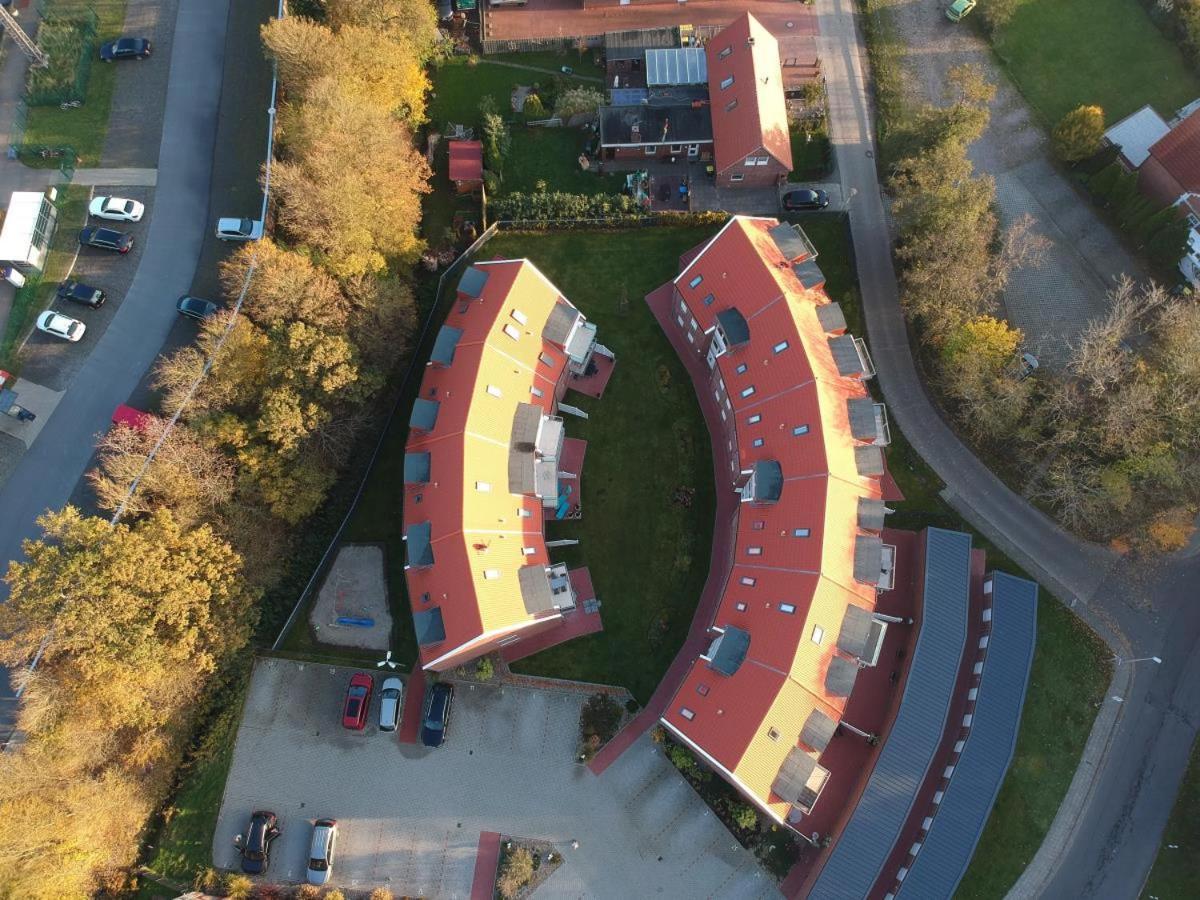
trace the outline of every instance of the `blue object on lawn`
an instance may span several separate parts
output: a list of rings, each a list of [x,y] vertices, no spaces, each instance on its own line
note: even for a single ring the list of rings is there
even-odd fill
[[[564,519],[569,509],[569,498],[573,488],[570,484],[565,486],[565,492],[562,491],[563,486],[560,482],[560,492],[556,512],[556,519]]]
[[[336,621],[336,625],[358,627],[373,627],[375,623],[373,618],[359,617],[339,616]]]

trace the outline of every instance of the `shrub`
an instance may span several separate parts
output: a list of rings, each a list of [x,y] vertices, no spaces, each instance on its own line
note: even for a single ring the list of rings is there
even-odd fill
[[[340,889],[334,888],[324,894],[322,900],[345,900],[345,895]]]
[[[484,112],[482,118],[483,146],[485,161],[488,169],[498,172],[502,172],[504,159],[510,149],[511,141],[508,125],[497,112]]]
[[[230,873],[225,877],[224,890],[228,900],[249,900],[254,885],[250,878],[240,873]]]
[[[380,887],[372,890],[369,896],[368,900],[393,900],[393,893],[387,888]]]
[[[677,744],[671,744],[667,752],[668,757],[672,763],[682,774],[693,779],[700,779],[702,775],[702,770],[697,760],[687,749]]]
[[[194,889],[201,892],[210,893],[215,890],[220,881],[220,875],[214,867],[209,866],[198,869],[193,879],[192,886]]]
[[[582,707],[580,715],[580,729],[585,740],[593,736],[598,737],[601,743],[608,741],[615,733],[622,717],[622,708],[609,694],[598,693],[589,697]]]
[[[501,896],[509,900],[517,895],[521,889],[531,880],[534,870],[532,854],[526,848],[516,848],[503,862],[497,882],[497,889]]]
[[[733,823],[738,827],[748,831],[758,827],[758,817],[756,809],[748,804],[730,800],[727,804],[727,810]]]
[[[83,22],[56,20],[45,20],[39,25],[37,42],[50,58],[50,64],[45,67],[29,67],[27,101],[32,105],[57,103],[65,99],[82,99],[82,92],[76,80],[80,73],[83,55],[89,52],[89,42]]]
[[[477,678],[483,681],[489,681],[493,678],[495,673],[494,664],[490,657],[483,657],[476,661],[476,670],[475,674]]]
[[[526,118],[530,120],[537,120],[546,118],[546,110],[540,97],[536,94],[530,94],[526,99],[523,108],[523,112]]]
[[[585,87],[573,87],[561,91],[558,95],[555,107],[555,115],[565,120],[579,114],[594,114],[605,102],[604,96],[600,91]]]
[[[1055,127],[1052,134],[1052,143],[1056,156],[1064,162],[1073,163],[1086,159],[1098,151],[1104,132],[1104,114],[1102,108],[1092,105],[1081,105],[1064,116]]]
[[[641,216],[643,212],[633,199],[625,195],[587,195],[556,192],[527,194],[515,192],[494,200],[492,204],[492,211],[496,218],[523,221],[550,221],[568,219],[615,219]]]
[[[321,892],[320,888],[316,886],[308,884],[297,886],[295,893],[295,900],[319,900]]]

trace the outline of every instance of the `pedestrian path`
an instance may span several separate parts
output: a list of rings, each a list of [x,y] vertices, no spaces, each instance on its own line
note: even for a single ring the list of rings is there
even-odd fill
[[[157,168],[80,168],[75,171],[72,181],[76,184],[100,186],[129,186],[154,187],[157,183]]]

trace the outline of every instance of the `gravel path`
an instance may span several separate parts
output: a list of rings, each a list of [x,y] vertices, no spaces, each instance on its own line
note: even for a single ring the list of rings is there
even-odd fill
[[[977,169],[995,177],[1000,219],[1005,226],[1026,213],[1033,217],[1036,231],[1051,241],[1043,265],[1016,273],[1002,301],[1009,320],[1026,333],[1026,346],[1052,367],[1064,363],[1071,343],[1089,320],[1105,311],[1105,292],[1121,273],[1144,279],[1146,273],[1097,214],[1090,202],[1050,161],[1047,138],[1020,94],[1001,69],[984,41],[970,27],[949,22],[943,14],[941,0],[889,0],[888,9],[897,38],[907,47],[905,62],[914,101],[945,103],[944,88],[950,68],[967,63],[978,65],[998,88],[988,128],[969,154]]]

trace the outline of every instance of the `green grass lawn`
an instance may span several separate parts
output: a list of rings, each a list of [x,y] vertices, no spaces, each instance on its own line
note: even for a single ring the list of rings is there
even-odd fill
[[[92,65],[84,104],[81,108],[64,110],[54,106],[29,108],[23,143],[28,145],[69,146],[75,149],[79,166],[97,166],[104,145],[117,66],[102,63],[97,60]],[[126,0],[49,0],[48,13],[67,16],[74,10],[90,6],[95,8],[98,18],[96,45],[121,35],[124,28]]]
[[[512,127],[512,148],[504,164],[503,189],[505,193],[521,192],[530,193],[535,191],[539,181],[544,181],[548,190],[580,194],[617,194],[624,184],[624,175],[616,173],[598,174],[580,169],[577,159],[587,140],[587,133],[579,129],[561,128],[533,128],[516,125]]]
[[[1157,858],[1141,896],[1161,900],[1181,900],[1196,896],[1197,886],[1200,882],[1200,855],[1196,852],[1200,844],[1200,739],[1193,746],[1191,760],[1161,841]]]
[[[577,49],[565,49],[517,53],[489,54],[482,59],[507,62],[537,68],[559,71],[562,66],[572,67],[577,74],[602,79],[605,71],[596,65],[592,50],[587,50],[581,55]]]
[[[678,256],[713,233],[715,228],[661,228],[612,232],[571,232],[529,235],[501,234],[487,245],[487,256],[528,257],[598,326],[600,341],[615,351],[618,365],[602,400],[571,393],[566,401],[591,413],[588,421],[567,417],[567,435],[589,441],[581,482],[583,519],[549,526],[548,538],[578,538],[581,545],[554,552],[557,559],[589,568],[602,608],[604,632],[562,644],[519,663],[515,668],[526,673],[627,686],[641,703],[649,698],[686,636],[709,566],[714,510],[714,490],[709,438],[692,386],[681,363],[643,301],[643,296],[678,273]],[[671,502],[680,486],[696,490],[690,509]]]
[[[511,96],[513,88],[519,85],[547,84],[555,79],[553,75],[490,64],[483,58],[473,65],[465,57],[455,57],[441,64],[433,73],[433,91],[428,104],[428,116],[432,129],[441,130],[448,121],[477,127],[479,118],[478,106],[483,95],[490,95],[494,100],[498,111],[507,118],[516,115],[512,111]],[[597,87],[594,83],[561,76],[568,85],[573,87],[584,86]]]
[[[1111,125],[1149,102],[1165,117],[1200,95],[1200,81],[1187,65],[1179,49],[1159,31],[1137,0],[1028,0],[1018,9],[1011,22],[997,34],[993,44],[1027,99],[1050,127],[1066,113],[1082,103],[1102,106]]]
[[[38,315],[49,306],[59,282],[68,276],[78,249],[77,231],[86,221],[91,188],[79,185],[59,186],[57,230],[51,240],[43,273],[37,280],[31,279],[15,293],[13,304],[3,333],[0,337],[0,367],[12,372],[19,371],[19,361],[16,357],[18,347],[32,328]]]
[[[788,176],[788,182],[797,183],[822,180],[830,173],[832,160],[830,143],[827,132],[824,127],[810,135],[793,123],[790,129],[791,150],[793,161],[793,169]]]

